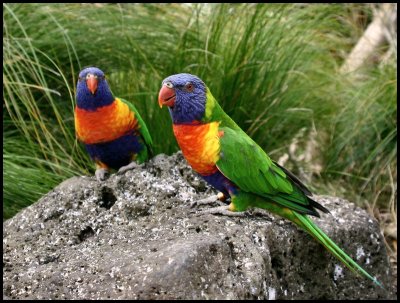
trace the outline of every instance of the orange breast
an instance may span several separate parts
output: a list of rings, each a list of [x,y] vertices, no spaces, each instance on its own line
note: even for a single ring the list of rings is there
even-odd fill
[[[203,175],[209,175],[217,171],[216,162],[218,161],[220,148],[218,127],[219,121],[206,124],[183,125],[175,124],[173,125],[173,129],[175,136],[185,158],[195,171]]]
[[[138,123],[133,112],[129,109],[128,105],[122,102],[117,98],[112,104],[99,108],[95,111],[89,111],[75,107],[75,126],[78,139],[87,144],[91,144],[111,141],[122,136],[131,130],[136,128]]]

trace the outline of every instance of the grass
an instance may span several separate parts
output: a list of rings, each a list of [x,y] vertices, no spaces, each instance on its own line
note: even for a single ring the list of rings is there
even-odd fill
[[[93,174],[94,166],[80,143],[75,140],[73,115],[75,87],[79,71],[85,66],[94,65],[105,71],[115,95],[134,102],[148,126],[155,143],[155,152],[170,154],[178,150],[172,131],[168,111],[158,109],[157,97],[162,79],[171,74],[185,72],[196,74],[204,80],[227,113],[276,160],[288,151],[294,139],[298,140],[300,152],[305,152],[311,134],[315,134],[314,162],[320,161],[321,168],[317,175],[307,164],[302,167],[312,175],[309,185],[320,194],[340,195],[361,205],[397,212],[395,208],[396,192],[394,185],[397,179],[396,67],[394,63],[384,66],[372,65],[366,68],[362,81],[345,77],[337,71],[371,17],[369,6],[355,5],[210,4],[206,5],[150,4],[3,4],[3,188],[4,194],[3,219],[10,217],[23,207],[32,203],[63,180],[75,175]],[[302,164],[290,157],[286,166],[296,173]]]

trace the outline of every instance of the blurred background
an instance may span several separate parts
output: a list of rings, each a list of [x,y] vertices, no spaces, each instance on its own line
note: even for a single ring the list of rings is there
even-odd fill
[[[73,111],[77,76],[82,67],[97,66],[105,72],[114,95],[133,102],[147,124],[155,143],[155,153],[171,154],[178,151],[168,111],[159,109],[157,99],[162,80],[172,74],[184,72],[195,74],[203,79],[223,108],[271,157],[299,176],[315,193],[343,197],[368,210],[380,223],[390,251],[397,260],[397,87],[397,4],[98,4],[3,4],[3,220],[11,217],[22,208],[34,202],[62,181],[75,175],[93,175],[95,169],[82,145],[75,138]]]

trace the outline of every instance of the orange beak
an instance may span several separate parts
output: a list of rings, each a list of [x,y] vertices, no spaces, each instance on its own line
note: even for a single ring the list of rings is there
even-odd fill
[[[165,85],[163,85],[159,93],[158,101],[159,103],[160,108],[162,108],[163,105],[165,105],[169,107],[174,106],[176,97],[175,90],[172,88],[170,88]]]
[[[98,84],[98,82],[97,78],[93,75],[90,74],[86,81],[87,86],[90,92],[93,94],[96,92]]]

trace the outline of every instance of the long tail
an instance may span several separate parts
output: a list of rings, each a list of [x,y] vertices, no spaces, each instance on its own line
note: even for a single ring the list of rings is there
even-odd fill
[[[293,213],[298,220],[293,221],[304,229],[318,241],[330,252],[342,262],[353,272],[357,274],[360,274],[368,278],[383,289],[385,289],[382,285],[377,279],[373,277],[360,266],[350,257],[331,240],[311,219],[305,215],[293,211]]]

